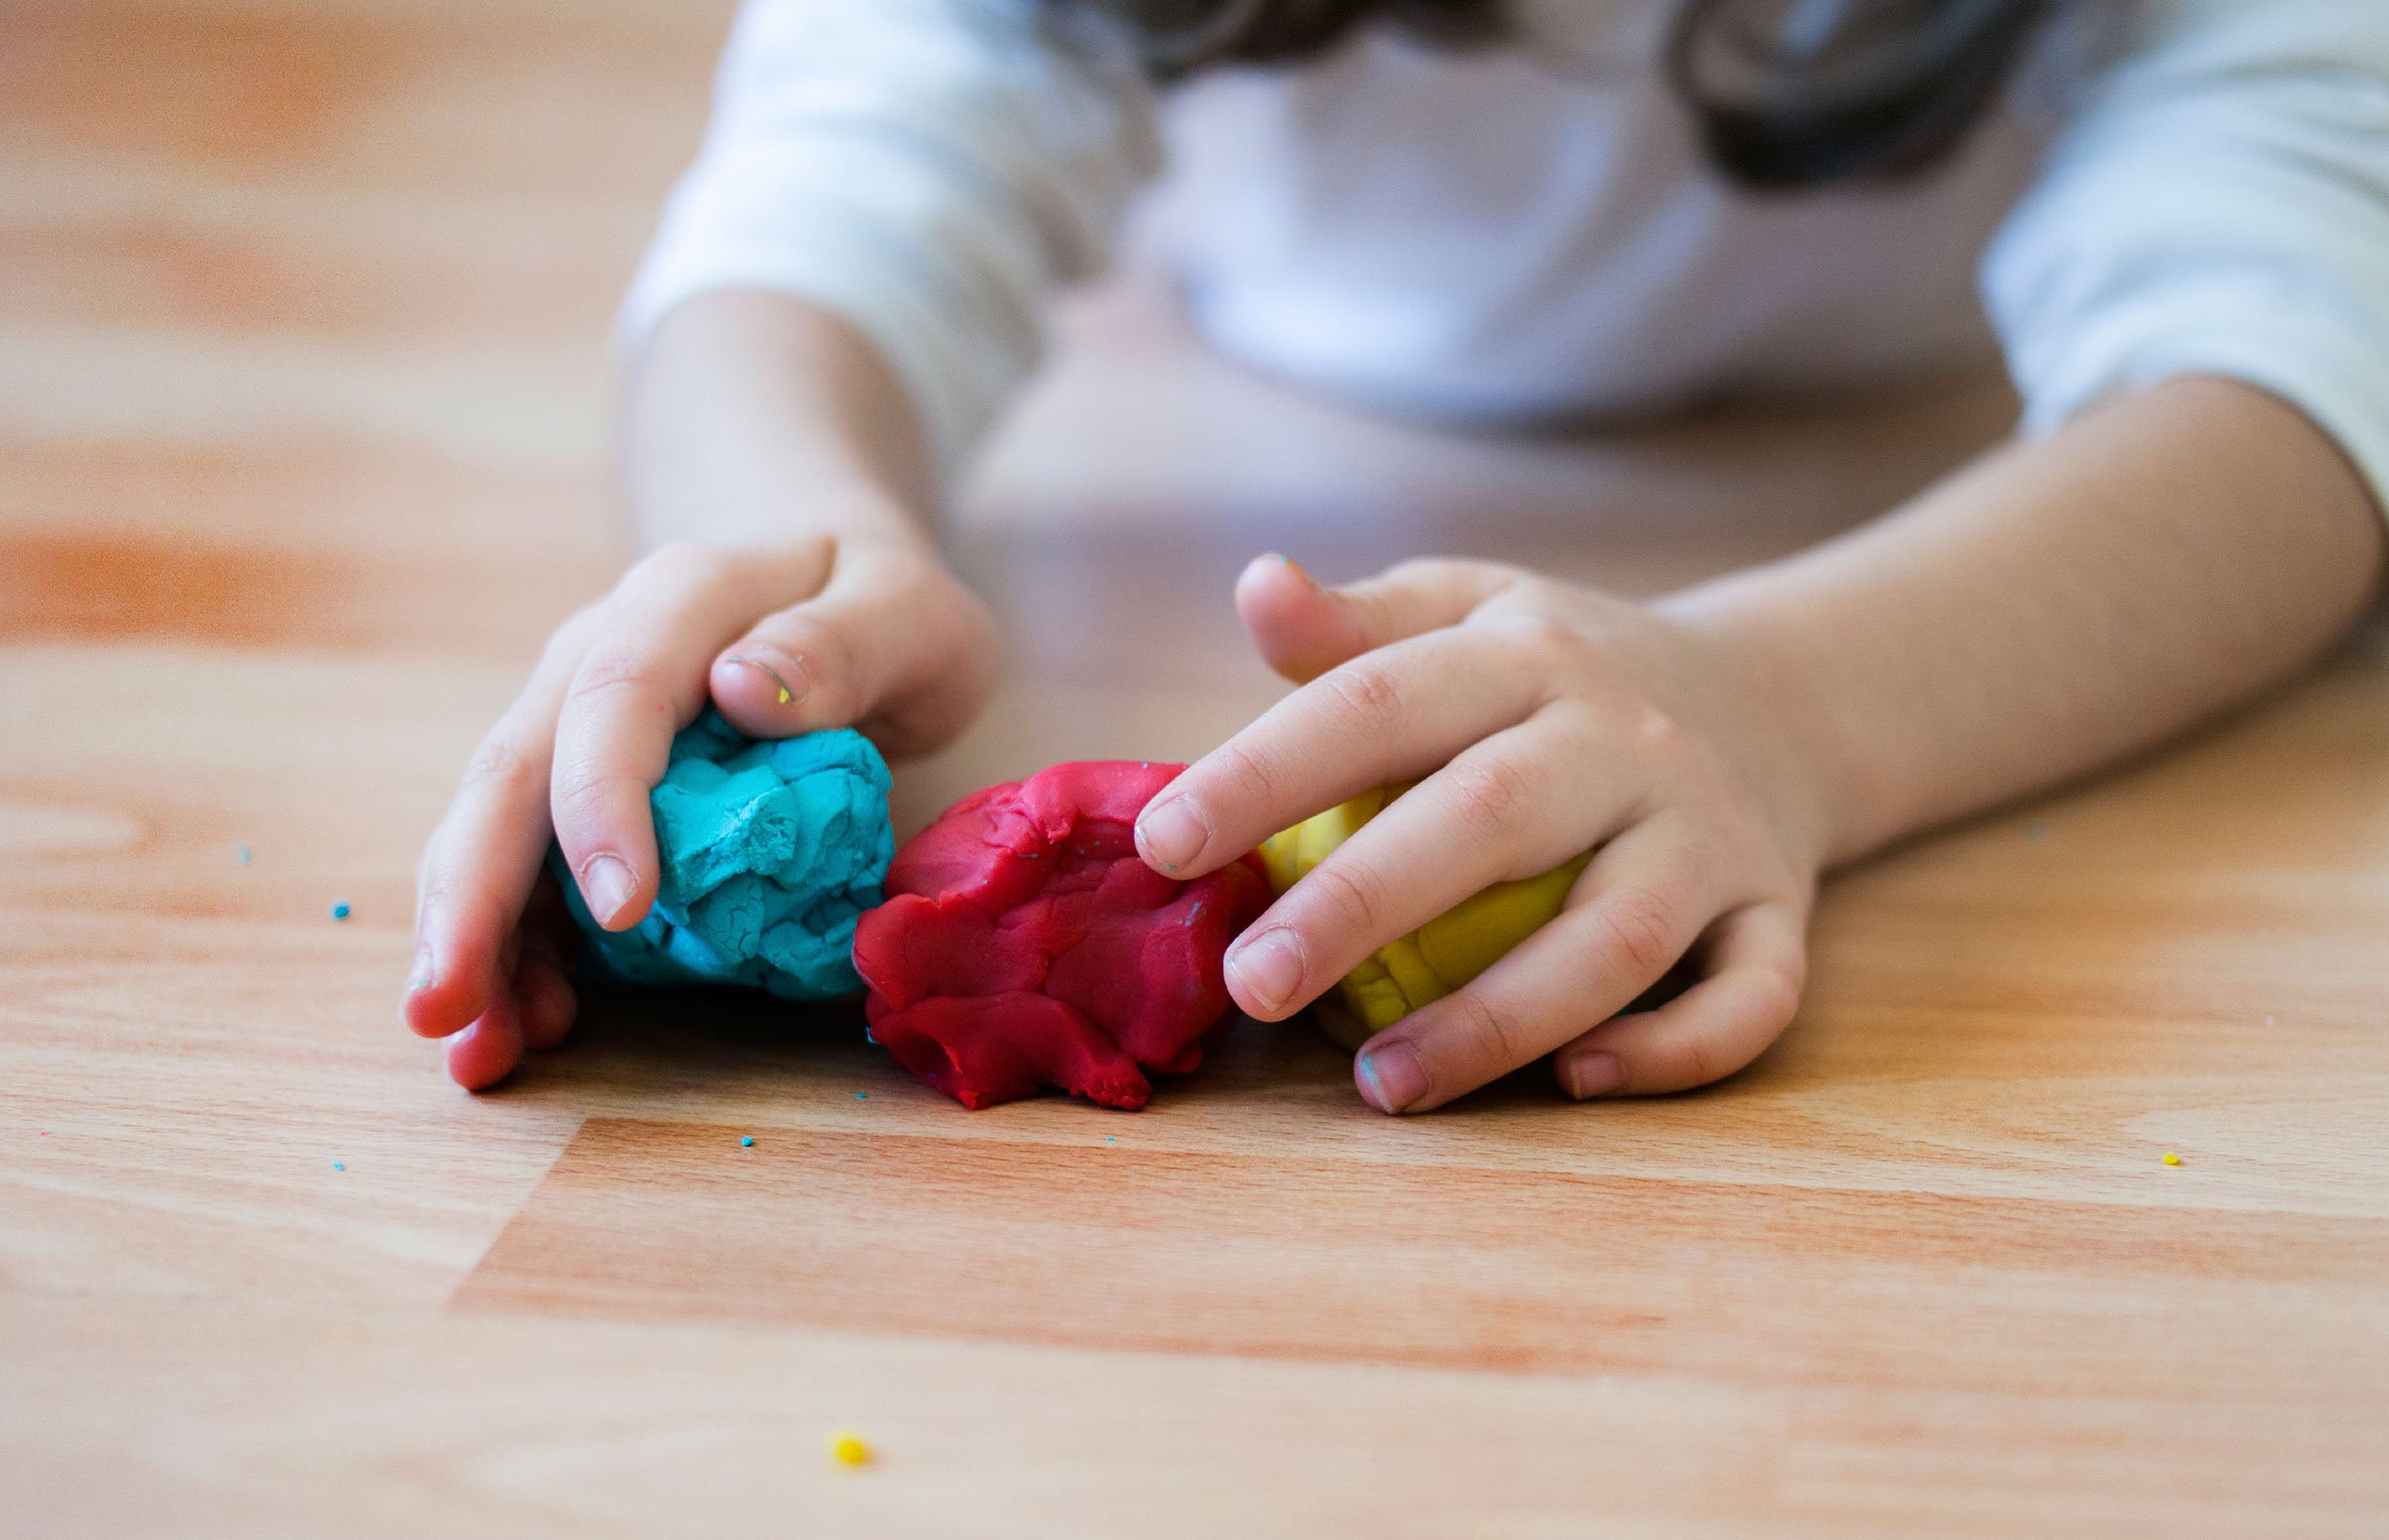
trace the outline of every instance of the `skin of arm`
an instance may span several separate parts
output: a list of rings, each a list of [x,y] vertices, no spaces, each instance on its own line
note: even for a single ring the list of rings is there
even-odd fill
[[[2380,592],[2384,518],[2354,468],[2310,421],[2271,393],[2232,380],[2190,376],[2115,402],[2042,444],[2009,447],[1950,479],[1894,517],[1781,562],[1691,590],[1665,607],[1757,656],[1775,652],[1818,706],[1812,760],[1830,812],[1829,866],[1850,861],[1902,836],[2082,772],[2155,744],[2302,670],[2347,632]]]
[[[484,740],[419,864],[416,954],[400,1012],[414,1031],[447,1039],[450,1074],[476,1090],[504,1078],[530,1049],[560,1042],[576,1014],[563,906],[541,866],[551,838],[561,848],[592,913],[616,931],[638,923],[653,902],[659,870],[647,795],[664,771],[671,738],[711,700],[741,730],[760,738],[855,725],[895,758],[933,750],[970,722],[991,688],[997,642],[989,613],[942,564],[928,531],[935,512],[930,460],[907,396],[871,346],[846,325],[795,298],[724,291],[695,297],[664,317],[633,367],[623,405],[621,480],[644,553],[607,595],[570,617],[553,635],[524,690]]]
[[[1883,519],[1816,549],[1642,605],[1490,563],[1430,559],[1332,589],[1280,558],[1256,561],[1239,581],[1238,605],[1262,655],[1301,687],[1157,796],[1138,826],[1148,862],[1182,877],[1216,867],[1275,830],[1381,781],[1427,775],[1277,901],[1228,954],[1229,989],[1244,1010],[1274,1020],[1303,1007],[1364,956],[1489,882],[1531,875],[1587,848],[1597,851],[1561,916],[1464,989],[1381,1032],[1356,1061],[1356,1086],[1381,1111],[1424,1111],[1549,1053],[1562,1088],[1579,1097],[1680,1090],[1732,1073],[1764,1050],[1792,1019],[1805,979],[1805,929],[1819,874],[1908,834],[2069,777],[2155,743],[2304,669],[2348,630],[2381,588],[2384,522],[2361,478],[2321,430],[2275,395],[2231,380],[2187,376],[2110,400],[2042,441],[1997,449]],[[1658,1009],[1618,1013],[1689,950],[1702,980]]]

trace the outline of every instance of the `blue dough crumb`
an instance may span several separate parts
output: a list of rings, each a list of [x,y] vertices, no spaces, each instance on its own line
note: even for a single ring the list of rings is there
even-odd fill
[[[343,921],[350,917],[351,906],[345,901],[337,901],[330,906],[330,917],[335,921]]]
[[[742,1148],[753,1147],[755,1143],[753,1136],[742,1136],[741,1143]]]
[[[849,729],[771,741],[749,740],[710,709],[674,740],[664,780],[650,794],[663,870],[656,905],[637,927],[607,934],[592,919],[557,850],[549,854],[593,970],[621,981],[649,985],[722,984],[760,988],[785,998],[819,1000],[861,989],[850,955],[860,913],[879,904],[894,842],[887,804],[890,776],[877,748]]]

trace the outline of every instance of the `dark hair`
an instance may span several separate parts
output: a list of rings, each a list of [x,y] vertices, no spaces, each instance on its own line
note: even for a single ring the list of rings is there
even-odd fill
[[[1736,181],[1755,189],[1796,190],[1848,179],[1898,176],[1930,167],[1954,151],[1988,110],[2056,0],[1680,0],[1665,43],[1664,68],[1671,87],[1694,116],[1710,159]],[[1386,21],[1445,47],[1480,47],[1510,32],[1505,0],[1043,0],[1048,13],[1123,28],[1156,78],[1176,80],[1218,64],[1280,65],[1320,56],[1369,23]]]

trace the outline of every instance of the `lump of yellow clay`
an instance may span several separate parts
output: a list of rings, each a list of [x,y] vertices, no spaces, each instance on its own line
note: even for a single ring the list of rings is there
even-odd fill
[[[1340,982],[1337,993],[1319,1000],[1318,1018],[1331,1037],[1351,1049],[1412,1010],[1459,990],[1562,911],[1566,896],[1591,857],[1589,852],[1537,876],[1491,885],[1420,928],[1385,946],[1358,965]],[[1374,789],[1269,838],[1260,849],[1273,889],[1281,895],[1413,782]]]

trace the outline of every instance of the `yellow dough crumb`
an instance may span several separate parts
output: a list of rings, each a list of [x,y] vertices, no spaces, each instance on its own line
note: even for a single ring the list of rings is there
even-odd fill
[[[828,1451],[833,1459],[846,1466],[860,1466],[869,1462],[873,1456],[870,1447],[857,1433],[842,1429],[831,1435],[828,1444]]]
[[[1561,911],[1568,893],[1590,859],[1589,852],[1540,875],[1488,887],[1412,933],[1394,941],[1356,966],[1339,984],[1340,999],[1321,999],[1318,1019],[1331,1037],[1351,1049],[1412,1010],[1463,987]],[[1269,838],[1260,851],[1274,890],[1282,894],[1415,781],[1374,789]]]
[[[2173,1168],[2183,1164],[2178,1154],[2168,1151],[2162,1157],[2163,1164]]]

